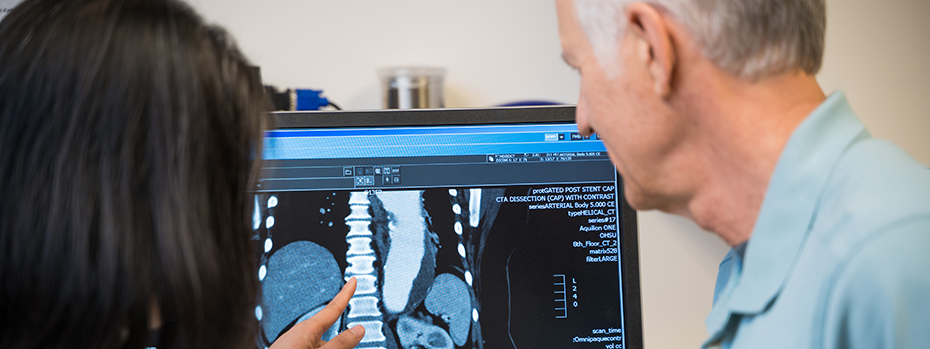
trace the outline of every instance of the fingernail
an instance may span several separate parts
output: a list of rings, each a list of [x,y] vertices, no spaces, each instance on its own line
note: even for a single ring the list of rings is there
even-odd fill
[[[356,326],[349,329],[351,332],[355,334],[357,338],[361,339],[363,337],[365,332],[364,327],[360,325],[356,325]]]

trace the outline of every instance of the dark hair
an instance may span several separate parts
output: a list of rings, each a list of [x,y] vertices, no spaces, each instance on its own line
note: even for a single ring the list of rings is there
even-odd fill
[[[250,240],[248,189],[255,177],[264,126],[262,113],[266,106],[259,78],[220,28],[206,26],[193,10],[177,0],[27,0],[12,10],[0,23],[0,325],[0,347],[142,347],[147,342],[149,317],[155,311],[164,321],[158,338],[160,347],[242,347],[254,345],[257,280]]]

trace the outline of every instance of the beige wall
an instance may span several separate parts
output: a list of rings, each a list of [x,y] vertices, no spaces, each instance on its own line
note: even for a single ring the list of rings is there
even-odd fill
[[[856,0],[828,0],[827,35],[824,67],[817,78],[826,92],[842,89],[847,93],[851,104],[873,136],[891,140],[906,150],[925,165],[930,166],[930,0],[894,0],[878,1]]]

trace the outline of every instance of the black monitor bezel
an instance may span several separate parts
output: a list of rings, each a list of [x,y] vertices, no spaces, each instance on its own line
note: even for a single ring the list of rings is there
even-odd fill
[[[544,106],[542,107],[518,107],[455,109],[418,109],[394,110],[271,112],[272,129],[321,128],[384,127],[460,125],[515,124],[550,123],[574,123],[575,106]],[[622,203],[620,231],[621,255],[621,275],[625,339],[624,348],[643,348],[643,337],[638,239],[637,213],[623,197]],[[619,183],[621,194],[623,183],[622,178]]]

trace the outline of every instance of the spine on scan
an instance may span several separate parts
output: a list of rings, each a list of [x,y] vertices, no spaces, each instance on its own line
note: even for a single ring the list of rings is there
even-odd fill
[[[370,203],[367,192],[352,192],[349,201],[351,212],[346,218],[346,225],[350,228],[346,238],[348,245],[346,256],[348,266],[345,271],[344,275],[347,280],[353,276],[357,279],[358,285],[354,296],[349,301],[349,312],[347,316],[348,328],[361,324],[366,330],[365,335],[357,348],[385,348],[386,337],[382,333],[383,321],[383,315],[379,309],[378,284],[378,274],[374,267],[377,256],[371,246],[372,240],[372,234],[369,228],[372,218],[369,212]]]

